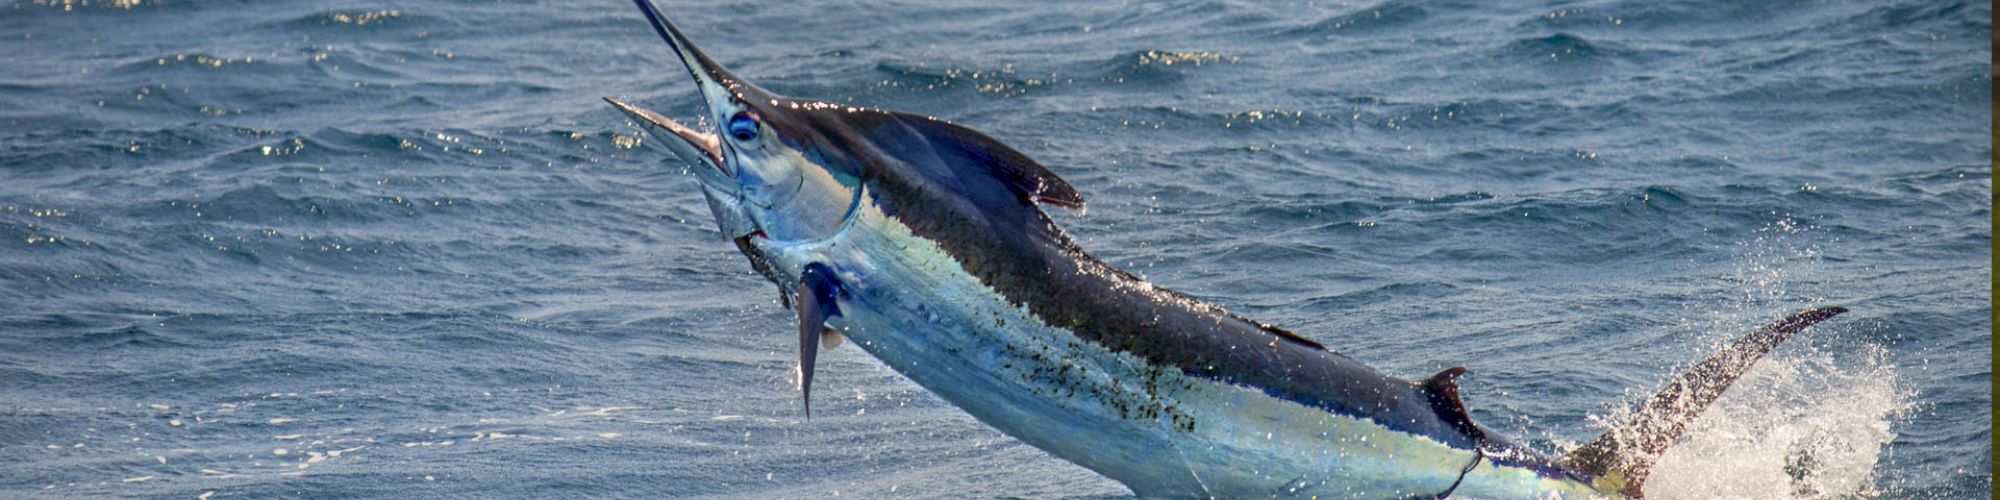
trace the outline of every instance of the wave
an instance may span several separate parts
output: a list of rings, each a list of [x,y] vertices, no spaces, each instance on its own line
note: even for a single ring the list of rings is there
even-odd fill
[[[1408,2],[1390,1],[1323,18],[1280,32],[1281,36],[1295,37],[1300,36],[1325,36],[1360,35],[1381,36],[1410,31],[1420,30],[1432,17],[1429,8]]]

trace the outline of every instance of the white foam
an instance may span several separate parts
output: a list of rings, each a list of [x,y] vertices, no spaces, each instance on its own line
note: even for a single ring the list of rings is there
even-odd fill
[[[582,415],[597,416],[608,416],[614,412],[628,411],[642,409],[637,407],[622,407],[609,406],[587,412]]]
[[[1883,447],[1897,437],[1892,425],[1910,408],[1913,394],[1897,387],[1896,373],[1879,347],[1852,359],[1839,359],[1824,353],[1765,359],[1752,369],[1690,427],[1686,439],[1670,448],[1657,464],[1645,490],[1649,497],[1663,499],[1694,498],[1821,498],[1874,495],[1874,473]]]
[[[1841,322],[1853,320],[1843,316],[1799,335],[1756,364],[1689,427],[1685,436],[1657,461],[1644,491],[1651,498],[1821,498],[1877,495],[1874,474],[1884,447],[1896,438],[1894,426],[1911,408],[1915,393],[1898,387],[1897,373],[1881,346],[1844,347],[1837,353],[1818,348]],[[1770,304],[1795,304],[1821,300],[1815,279],[1824,253],[1816,245],[1815,228],[1786,217],[1755,232],[1751,240],[1738,243],[1739,259],[1727,280],[1738,295],[1721,305],[1725,316],[1715,319],[1706,352],[1713,352],[1771,314]],[[1629,410],[1605,418],[1616,423],[1629,418]]]

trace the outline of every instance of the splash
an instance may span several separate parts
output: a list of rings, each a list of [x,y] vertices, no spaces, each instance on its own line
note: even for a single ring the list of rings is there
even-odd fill
[[[1687,435],[1659,459],[1644,490],[1651,498],[1821,498],[1877,495],[1875,472],[1885,446],[1896,438],[1895,425],[1912,410],[1915,393],[1899,386],[1897,371],[1882,346],[1842,340],[1823,326],[1816,337],[1809,333],[1756,364],[1688,428]],[[1701,329],[1716,333],[1705,339],[1719,344],[1733,337],[1750,318],[1776,304],[1822,301],[1815,291],[1813,276],[1821,264],[1822,249],[1811,241],[1813,226],[1785,217],[1756,232],[1750,241],[1738,244],[1741,260],[1727,280],[1736,296],[1721,307],[1724,317]],[[1609,421],[1622,421],[1625,415],[1614,415]]]
[[[1883,447],[1897,437],[1892,426],[1912,407],[1912,394],[1898,387],[1895,367],[1886,361],[1886,351],[1874,346],[1850,360],[1824,352],[1764,359],[1690,427],[1686,440],[1669,449],[1657,464],[1645,491],[1652,498],[1818,498],[1876,494],[1874,473]]]

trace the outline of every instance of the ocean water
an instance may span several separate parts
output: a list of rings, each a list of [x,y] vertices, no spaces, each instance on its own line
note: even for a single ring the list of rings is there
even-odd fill
[[[803,1],[661,3],[699,44],[742,76],[780,93],[935,115],[984,130],[1050,165],[1089,199],[1088,212],[1056,216],[1090,251],[1153,281],[1313,338],[1391,373],[1413,378],[1463,364],[1463,393],[1477,420],[1553,453],[1593,437],[1672,375],[1754,326],[1812,304],[1844,304],[1854,311],[1795,338],[1738,384],[1663,461],[1648,490],[1654,498],[1783,497],[1988,498],[1992,485],[1991,2],[1836,1],[1288,2],[1193,0],[1136,3]],[[792,380],[793,322],[770,287],[714,231],[689,175],[598,97],[617,96],[687,119],[700,114],[691,84],[630,3],[619,1],[0,0],[0,497],[1121,497],[1125,488],[986,428],[850,346],[821,354],[814,420],[803,421]]]

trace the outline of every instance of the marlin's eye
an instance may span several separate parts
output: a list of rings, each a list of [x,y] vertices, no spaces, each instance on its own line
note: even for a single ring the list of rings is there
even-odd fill
[[[730,135],[738,141],[743,142],[751,141],[757,138],[758,134],[758,125],[756,121],[745,113],[739,112],[732,117],[728,124],[728,130]]]

